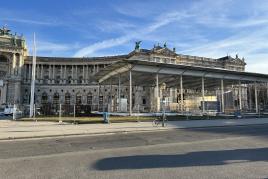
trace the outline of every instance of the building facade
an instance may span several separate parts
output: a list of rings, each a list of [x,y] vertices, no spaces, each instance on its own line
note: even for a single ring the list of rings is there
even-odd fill
[[[95,79],[94,75],[108,66],[122,60],[134,60],[147,61],[162,64],[193,66],[244,72],[246,64],[244,58],[240,59],[237,55],[235,58],[228,56],[217,59],[177,54],[175,48],[169,49],[165,43],[164,46],[156,45],[151,49],[140,49],[140,42],[136,42],[135,49],[128,54],[115,56],[97,57],[83,57],[79,58],[59,57],[45,57],[37,56],[36,65],[36,72],[35,103],[37,107],[41,107],[47,104],[52,104],[57,105],[61,104],[72,105],[90,105],[92,110],[100,110],[104,104],[112,103],[112,106],[116,106],[118,102],[118,94],[123,98],[129,98],[129,86],[99,85]],[[32,73],[32,56],[28,56],[27,49],[24,37],[13,34],[5,27],[0,30],[0,105],[16,104],[22,107],[29,105],[30,101],[30,89]],[[151,99],[152,89],[145,86],[134,86],[132,90],[135,92],[133,106],[143,106],[144,112],[151,107]],[[173,101],[176,102],[178,90],[175,88],[168,91],[174,97]]]

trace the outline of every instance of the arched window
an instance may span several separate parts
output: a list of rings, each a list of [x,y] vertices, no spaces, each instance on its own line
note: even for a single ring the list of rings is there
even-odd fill
[[[44,92],[42,95],[41,100],[41,104],[47,104],[48,102],[48,98],[47,93]]]
[[[57,93],[54,93],[53,98],[53,104],[59,104],[59,93],[55,92]]]
[[[92,104],[93,97],[92,93],[88,93],[87,96],[87,104],[91,104],[90,105]]]
[[[82,95],[79,93],[77,93],[76,96],[76,104],[78,105],[82,104]]]
[[[69,92],[68,91],[65,95],[65,104],[70,104],[70,100],[71,96]]]

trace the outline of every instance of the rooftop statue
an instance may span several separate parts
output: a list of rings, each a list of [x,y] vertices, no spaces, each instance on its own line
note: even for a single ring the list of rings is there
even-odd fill
[[[138,41],[136,42],[135,43],[135,50],[136,50],[140,49],[140,45],[142,41]]]
[[[3,26],[2,30],[1,28],[0,31],[0,35],[10,35],[10,30],[5,26],[7,25]]]

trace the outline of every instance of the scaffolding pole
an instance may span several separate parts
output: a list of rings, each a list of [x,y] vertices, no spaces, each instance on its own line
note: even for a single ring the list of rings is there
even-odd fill
[[[224,98],[224,82],[222,78],[221,80],[221,108],[222,106],[221,110],[223,110],[220,112],[224,113],[225,112],[225,108],[224,105],[225,107]]]
[[[118,112],[122,111],[121,110],[121,76],[119,73],[118,84]]]
[[[254,86],[255,90],[254,88],[255,94],[255,108],[257,114],[259,112],[258,105],[258,96],[257,91],[258,93],[257,89],[257,85],[255,81]]]
[[[129,74],[129,114],[131,117],[132,113],[132,73],[130,69]]]
[[[181,113],[183,110],[183,78],[181,74],[180,77],[180,97],[181,109]]]
[[[242,94],[241,85],[241,81],[239,81],[239,109],[241,112],[242,108]]]
[[[205,113],[205,100],[204,95],[205,97],[204,88],[204,77],[202,77],[202,112]]]

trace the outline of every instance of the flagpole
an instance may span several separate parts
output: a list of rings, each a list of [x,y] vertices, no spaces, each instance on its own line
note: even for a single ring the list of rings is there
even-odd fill
[[[35,81],[36,65],[36,47],[35,36],[35,32],[33,35],[33,54],[32,69],[32,74],[31,87],[31,91],[30,106],[30,116],[28,117],[32,118],[34,115],[34,105],[35,89]]]

